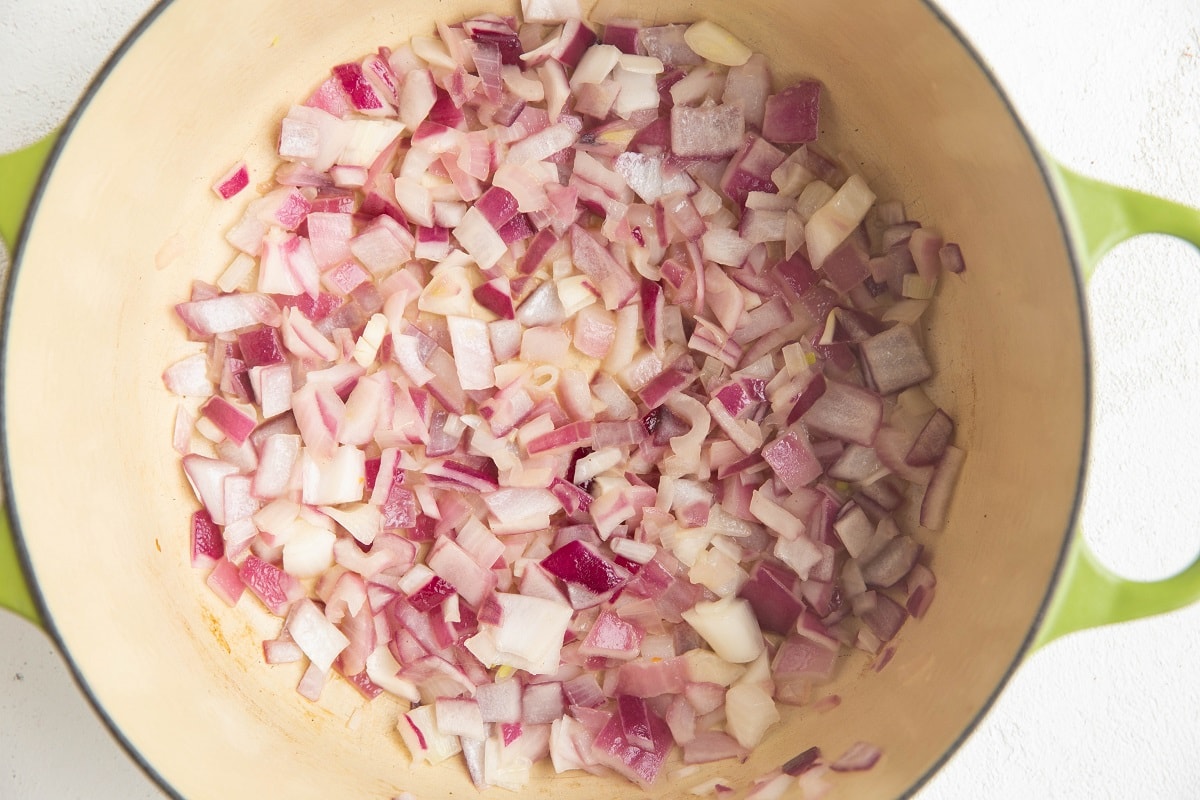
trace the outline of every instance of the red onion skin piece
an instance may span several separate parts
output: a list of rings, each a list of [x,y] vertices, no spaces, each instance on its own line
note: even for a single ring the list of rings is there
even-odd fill
[[[908,596],[904,607],[912,617],[919,619],[924,616],[933,600],[936,586],[936,579],[932,571],[918,562],[909,573],[906,580],[906,589]]]
[[[567,514],[573,517],[587,514],[593,501],[593,497],[583,489],[556,476],[550,486],[550,490],[560,502]]]
[[[598,709],[606,703],[609,698],[604,693],[595,674],[588,672],[563,683],[563,692],[567,702],[571,707],[594,708]]]
[[[530,455],[586,446],[591,443],[591,432],[593,423],[586,421],[574,422],[532,439],[527,446],[527,450]],[[536,410],[530,414],[530,418],[537,418]]]
[[[633,152],[652,152],[656,154],[666,150],[670,145],[670,123],[669,116],[661,116],[639,130],[630,141],[629,150]],[[660,92],[663,91],[663,83],[659,81]],[[669,92],[665,95],[670,98]]]
[[[368,81],[374,85],[378,91],[382,91],[390,103],[394,104],[398,102],[398,96],[399,92],[397,76],[388,61],[389,50],[381,48],[379,53],[367,56],[363,62],[363,69]]]
[[[287,307],[293,307],[300,311],[303,316],[311,322],[320,322],[328,317],[344,303],[343,299],[335,295],[327,293],[320,293],[315,299],[306,295],[290,296],[275,295],[271,296],[280,308]]]
[[[395,482],[389,490],[387,497],[381,508],[383,518],[381,524],[383,529],[387,531],[411,528],[416,524],[416,507],[415,498],[412,492]]]
[[[505,189],[494,186],[483,193],[475,202],[474,207],[478,209],[497,232],[518,213],[518,204],[516,198]]]
[[[867,313],[854,309],[839,306],[831,311],[835,320],[835,341],[859,343],[883,331],[884,327],[876,318]]]
[[[795,318],[791,309],[782,297],[774,297],[745,314],[732,336],[733,340],[745,346],[770,333],[775,332],[789,325]]]

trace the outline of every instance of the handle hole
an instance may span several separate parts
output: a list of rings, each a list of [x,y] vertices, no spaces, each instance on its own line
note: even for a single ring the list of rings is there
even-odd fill
[[[1122,576],[1140,581],[1170,577],[1191,563],[1200,549],[1200,269],[1196,249],[1174,238],[1151,233],[1118,245],[1103,261],[1088,289],[1093,350],[1093,416],[1091,460],[1082,520],[1086,538],[1100,560]]]

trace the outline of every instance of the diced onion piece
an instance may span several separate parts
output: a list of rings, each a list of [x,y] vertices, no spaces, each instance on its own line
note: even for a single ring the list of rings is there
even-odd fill
[[[437,728],[435,719],[435,710],[433,705],[421,705],[400,716],[397,728],[414,761],[422,761],[432,765],[440,763],[462,752],[458,736],[442,734]]]
[[[770,694],[760,684],[750,683],[740,683],[731,687],[726,694],[726,729],[738,742],[743,748],[752,749],[760,743],[768,728],[780,720],[780,715]]]
[[[244,161],[236,164],[213,183],[213,191],[222,199],[228,199],[237,194],[247,186],[249,182],[248,170]]]
[[[947,446],[934,472],[923,498],[920,516],[921,525],[932,530],[941,530],[946,523],[951,498],[966,458],[966,452],[954,446]]]
[[[752,51],[725,29],[708,20],[701,20],[689,26],[684,34],[684,38],[689,47],[698,55],[715,63],[731,67],[744,65],[751,57]]]
[[[582,16],[579,0],[522,0],[521,4],[522,18],[529,23],[560,23],[570,19],[576,19]]]
[[[808,256],[814,267],[820,268],[826,259],[862,221],[876,198],[862,177],[856,174],[847,179],[828,202],[821,206],[812,216],[805,227],[805,240],[808,245]]]
[[[465,645],[485,666],[493,667],[501,664],[525,670],[535,675],[552,674],[558,670],[563,637],[571,620],[572,610],[570,606],[535,597],[504,593],[496,593],[495,598],[500,607],[500,623],[492,625],[485,624],[479,633],[466,641]]]
[[[764,645],[761,631],[749,603],[742,598],[728,597],[712,602],[699,602],[692,608],[682,613],[682,617],[696,630],[721,658],[732,663],[747,663],[753,661],[763,651]]]
[[[313,664],[323,672],[329,671],[334,660],[349,644],[347,637],[326,619],[324,614],[307,598],[293,604],[287,621],[286,628],[291,637]]]

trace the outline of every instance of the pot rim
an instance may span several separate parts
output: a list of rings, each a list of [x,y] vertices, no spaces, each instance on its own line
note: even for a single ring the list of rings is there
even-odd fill
[[[918,0],[967,53],[995,92],[1027,147],[1047,190],[1071,267],[1081,328],[1080,333],[1083,356],[1083,428],[1074,495],[1066,528],[1052,574],[1027,634],[978,711],[945,750],[897,800],[913,799],[955,755],[993,707],[1019,667],[1033,650],[1055,595],[1061,583],[1080,518],[1091,444],[1093,407],[1093,351],[1085,283],[1078,244],[1072,235],[1067,213],[1068,202],[1054,179],[1052,168],[993,71],[969,39],[933,0]],[[3,287],[3,304],[0,310],[0,382],[6,370],[8,355],[8,326],[15,294],[13,287],[23,262],[25,243],[49,179],[78,122],[112,72],[119,66],[127,53],[175,0],[158,0],[126,34],[90,80],[58,132],[35,185],[18,234]],[[107,729],[142,772],[173,800],[186,800],[123,733],[93,692],[56,625],[35,577],[15,506],[14,493],[7,457],[8,436],[5,394],[0,391],[0,463],[3,474],[3,511],[8,517],[19,564],[28,581],[29,590],[45,630],[61,654],[76,684]]]

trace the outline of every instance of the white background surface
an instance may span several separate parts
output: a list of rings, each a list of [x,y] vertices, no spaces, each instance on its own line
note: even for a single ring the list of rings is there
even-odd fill
[[[919,794],[920,800],[1027,798],[1195,798],[1200,796],[1200,687],[1195,664],[1200,648],[1200,607],[1160,618],[1072,636],[1035,655],[1017,674],[993,711],[945,769]],[[1096,176],[1200,206],[1200,19],[1191,0],[1147,4],[1118,0],[944,0],[941,4],[991,66],[1035,137],[1067,165]],[[1089,539],[1105,561],[1130,577],[1164,577],[1190,562],[1200,546],[1200,496],[1196,484],[1200,429],[1195,423],[1200,374],[1200,270],[1195,250],[1181,243],[1151,236],[1120,247],[1105,263],[1089,292],[1093,321],[1096,404],[1092,465],[1084,517]],[[0,798],[7,800],[158,800],[162,797],[97,723],[44,634],[0,611]],[[27,144],[64,118],[96,69],[151,3],[146,0],[0,0],[0,153]]]

